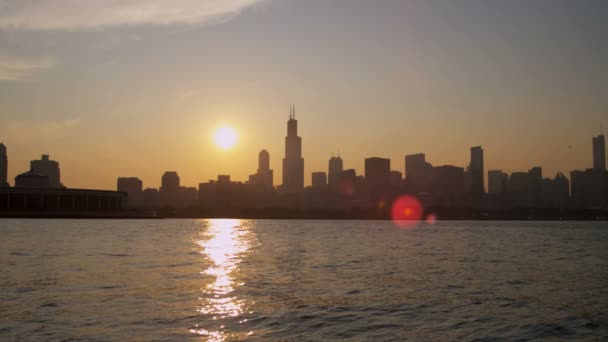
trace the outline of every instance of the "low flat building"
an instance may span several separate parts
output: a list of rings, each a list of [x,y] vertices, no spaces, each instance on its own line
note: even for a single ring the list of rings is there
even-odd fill
[[[54,188],[0,188],[0,212],[29,212],[33,211],[44,212],[88,212],[119,211],[126,208],[127,194],[122,192],[101,190]]]

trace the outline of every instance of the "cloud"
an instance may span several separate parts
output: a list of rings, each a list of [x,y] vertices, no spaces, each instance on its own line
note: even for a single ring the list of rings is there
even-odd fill
[[[188,24],[200,24],[216,18],[237,13],[243,9],[266,0],[85,0],[0,0],[0,29],[49,30],[69,30],[92,29],[121,26]]]
[[[32,59],[0,55],[0,81],[24,81],[30,79],[32,75],[41,70],[49,68],[55,64],[51,59]]]

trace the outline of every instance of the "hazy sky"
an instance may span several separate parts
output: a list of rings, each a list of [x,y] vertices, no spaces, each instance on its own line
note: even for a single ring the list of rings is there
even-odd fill
[[[0,140],[7,144],[9,156],[9,181],[29,168],[29,161],[47,153],[60,162],[63,183],[69,187],[114,189],[118,176],[139,176],[147,187],[158,187],[164,170],[177,170],[185,186],[194,186],[219,174],[230,173],[233,179],[244,180],[257,169],[257,154],[263,147],[269,150],[276,183],[280,183],[289,105],[295,102],[305,161],[306,184],[312,171],[326,171],[328,158],[339,151],[346,167],[363,174],[363,158],[370,156],[389,157],[394,170],[404,171],[404,154],[425,152],[430,163],[466,166],[471,146],[482,145],[485,151],[485,169],[526,170],[535,165],[543,166],[545,176],[592,166],[591,137],[598,133],[601,121],[608,128],[608,1],[562,0],[531,1],[505,0],[451,1],[351,0],[0,0]],[[213,129],[228,124],[239,132],[239,143],[233,150],[221,151],[211,141]]]

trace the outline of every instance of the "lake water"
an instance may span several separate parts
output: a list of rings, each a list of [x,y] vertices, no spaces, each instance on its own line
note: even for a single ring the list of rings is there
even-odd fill
[[[294,341],[342,340],[362,341],[513,340],[565,339],[599,341],[608,339],[608,222],[438,222],[408,230],[396,228],[391,222],[373,221],[225,220],[16,220],[0,219],[0,340],[116,340],[206,340],[213,341],[254,340]]]

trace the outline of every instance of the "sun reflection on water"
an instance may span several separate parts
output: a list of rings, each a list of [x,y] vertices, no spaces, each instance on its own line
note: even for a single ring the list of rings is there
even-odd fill
[[[236,219],[212,219],[207,221],[207,229],[196,242],[203,249],[199,252],[208,258],[210,266],[200,273],[214,277],[213,281],[203,288],[203,295],[200,299],[202,304],[197,311],[214,321],[236,318],[242,315],[246,309],[246,302],[233,293],[236,288],[245,284],[235,281],[235,274],[238,270],[238,266],[246,252],[251,248],[254,237],[251,227],[250,222]],[[204,329],[198,326],[189,332],[204,336],[210,341],[224,341],[229,337],[224,325],[216,324],[213,329]],[[246,322],[246,320],[239,320],[239,323]]]

